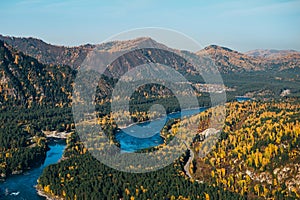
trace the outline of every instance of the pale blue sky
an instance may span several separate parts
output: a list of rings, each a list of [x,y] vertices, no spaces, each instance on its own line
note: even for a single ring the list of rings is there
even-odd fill
[[[259,48],[268,49],[294,49],[300,51],[300,0],[263,0],[242,1],[230,0],[226,1],[216,0],[181,0],[110,0],[48,0],[5,0],[0,2],[0,34],[16,36],[29,36],[36,37],[53,44],[72,46],[87,43],[98,43],[117,33],[133,28],[150,27],[163,27],[179,31],[192,37],[202,45],[217,44],[241,51],[245,51]]]

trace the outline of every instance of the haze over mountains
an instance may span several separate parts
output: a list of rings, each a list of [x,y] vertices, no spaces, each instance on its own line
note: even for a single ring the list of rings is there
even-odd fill
[[[268,49],[255,49],[257,50],[253,50],[245,52],[245,54],[253,57],[257,57],[274,58],[284,56],[296,54],[299,54],[299,52],[295,50],[284,50]]]

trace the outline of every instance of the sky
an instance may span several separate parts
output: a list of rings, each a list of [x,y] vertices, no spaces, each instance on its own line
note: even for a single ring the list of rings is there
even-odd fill
[[[35,37],[52,44],[70,46],[76,46],[88,43],[97,44],[116,34],[131,29],[147,27],[157,27],[171,29],[182,33],[194,39],[203,47],[213,44],[224,46],[243,52],[255,49],[292,49],[300,51],[300,0],[258,0],[246,1],[228,0],[224,1],[220,0],[177,0],[74,0],[5,0],[0,2],[0,34],[5,35],[23,37]],[[176,48],[181,48],[180,43]]]

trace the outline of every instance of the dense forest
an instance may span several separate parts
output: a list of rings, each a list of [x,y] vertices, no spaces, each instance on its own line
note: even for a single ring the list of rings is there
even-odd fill
[[[235,102],[227,105],[227,115],[224,127],[219,141],[208,155],[202,158],[196,155],[194,162],[190,167],[190,171],[195,179],[237,192],[248,197],[250,199],[262,198],[281,199],[299,199],[300,195],[300,184],[299,180],[300,174],[300,170],[299,166],[300,162],[300,105],[299,99],[276,102],[251,102],[239,103]],[[192,148],[195,154],[199,155],[203,142],[197,141],[193,143]],[[205,129],[205,123],[201,123],[200,129]],[[204,120],[208,113],[201,113]]]
[[[0,110],[0,167],[1,177],[4,178],[12,173],[19,173],[43,162],[45,158],[47,149],[47,139],[42,131],[52,131],[56,130],[61,131],[70,131],[74,128],[74,124],[72,121],[71,109],[69,108],[43,107],[39,106],[37,107],[26,108],[12,107]]]
[[[65,153],[65,157],[60,163],[47,167],[38,181],[38,187],[51,196],[60,196],[66,199],[153,199],[242,199],[246,198],[225,190],[221,188],[198,183],[192,180],[188,180],[184,175],[182,169],[184,162],[184,157],[182,157],[169,166],[157,171],[142,174],[128,173],[115,170],[101,163],[89,154],[80,142],[76,142],[76,136],[70,136],[74,138],[68,140],[68,147]]]

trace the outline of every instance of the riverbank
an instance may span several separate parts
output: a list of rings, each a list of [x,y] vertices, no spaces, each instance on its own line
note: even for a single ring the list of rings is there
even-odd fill
[[[45,192],[41,187],[37,186],[35,187],[38,195],[42,197],[45,197],[46,199],[47,200],[64,200],[64,198],[57,196],[52,195]]]
[[[65,132],[51,131],[42,131],[45,135],[47,138],[51,138],[62,139],[67,139],[67,137],[73,132],[67,132],[63,131]]]

